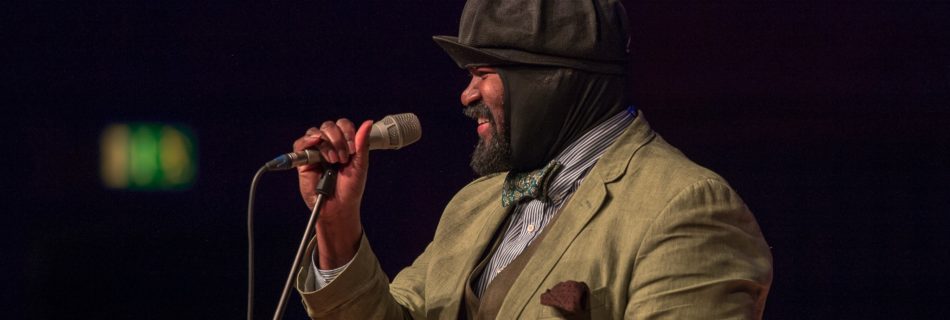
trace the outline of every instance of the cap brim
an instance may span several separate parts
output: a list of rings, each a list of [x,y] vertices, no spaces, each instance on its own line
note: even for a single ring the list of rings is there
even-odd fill
[[[491,65],[491,66],[521,64],[565,67],[610,74],[624,74],[624,65],[620,63],[601,62],[538,54],[515,49],[491,48],[477,48],[460,43],[457,37],[451,36],[433,36],[433,40],[453,59],[460,68],[466,68]]]
[[[433,40],[454,60],[459,67],[464,69],[471,67],[490,65],[500,65],[513,63],[512,61],[508,61],[503,57],[494,55],[487,51],[464,45],[458,42],[458,38],[453,36],[433,36]]]

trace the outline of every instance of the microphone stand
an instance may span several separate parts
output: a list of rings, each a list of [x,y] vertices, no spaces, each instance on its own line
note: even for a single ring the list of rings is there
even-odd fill
[[[297,270],[305,254],[307,244],[311,233],[312,233],[325,197],[332,196],[336,185],[337,171],[337,166],[334,165],[324,171],[316,187],[316,191],[317,195],[315,204],[312,211],[293,263],[274,315],[273,320],[278,320],[282,319],[290,293],[292,284]]]

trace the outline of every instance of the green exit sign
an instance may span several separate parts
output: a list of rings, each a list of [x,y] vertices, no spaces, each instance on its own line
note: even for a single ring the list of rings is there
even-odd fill
[[[138,123],[118,123],[107,126],[102,132],[100,140],[100,176],[104,186],[114,189],[147,190],[180,190],[189,188],[194,182],[197,172],[197,143],[191,130],[184,125],[147,122]]]

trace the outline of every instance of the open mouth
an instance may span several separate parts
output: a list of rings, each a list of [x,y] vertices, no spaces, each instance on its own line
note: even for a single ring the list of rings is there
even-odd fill
[[[467,116],[475,120],[477,124],[477,131],[481,136],[485,137],[489,130],[492,124],[491,113],[487,106],[482,102],[478,102],[478,103],[463,109],[463,113]]]
[[[484,137],[488,132],[490,129],[490,125],[491,125],[489,120],[485,118],[478,118],[477,121],[477,127],[476,129],[479,135]]]

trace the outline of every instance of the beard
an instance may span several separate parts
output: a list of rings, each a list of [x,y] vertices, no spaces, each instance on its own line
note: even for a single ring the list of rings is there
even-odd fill
[[[478,102],[477,104],[463,109],[464,114],[474,119],[483,118],[487,118],[491,126],[492,133],[489,139],[486,140],[480,136],[474,151],[469,165],[478,176],[483,176],[494,173],[511,170],[511,149],[507,127],[503,134],[499,129],[494,120],[495,119],[489,108],[482,102]]]

